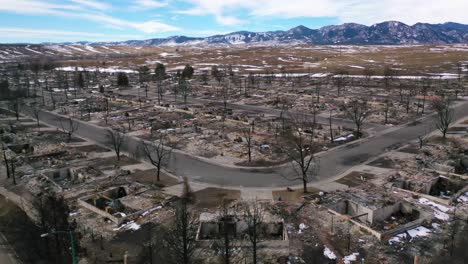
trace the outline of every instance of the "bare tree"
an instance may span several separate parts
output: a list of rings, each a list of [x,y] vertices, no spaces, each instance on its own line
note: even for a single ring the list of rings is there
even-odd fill
[[[463,63],[459,62],[458,62],[456,66],[457,68],[457,78],[458,80],[456,92],[457,94],[464,91],[464,86],[463,82],[464,78],[464,67]]]
[[[314,128],[307,119],[306,116],[298,115],[294,116],[290,114],[290,126],[288,131],[284,135],[284,142],[285,142],[283,150],[288,157],[292,160],[294,168],[299,176],[288,180],[297,180],[301,180],[303,184],[303,192],[307,193],[307,185],[310,179],[310,177],[316,175],[318,166],[317,161],[314,155],[317,145],[314,141]]]
[[[362,72],[365,78],[366,85],[369,87],[370,85],[370,81],[373,75],[375,75],[375,71],[371,68],[369,67],[365,67]],[[371,91],[370,88],[369,91]]]
[[[384,73],[384,85],[386,90],[388,90],[390,83],[393,79],[396,74],[395,70],[393,70],[390,66],[386,65],[384,68],[383,75]]]
[[[332,124],[332,114],[333,110],[334,109],[330,108],[329,113],[329,126],[330,138],[330,142],[333,143],[334,143],[333,129]]]
[[[244,204],[243,217],[246,223],[247,227],[247,234],[250,244],[250,249],[252,253],[252,264],[258,264],[258,250],[259,244],[262,240],[261,226],[263,222],[265,213],[263,207],[256,200],[253,202]]]
[[[342,89],[345,87],[346,83],[346,78],[349,74],[349,72],[343,69],[338,69],[335,73],[334,78],[335,79],[333,79],[337,89],[337,97],[340,97]]]
[[[113,130],[108,128],[107,133],[107,141],[112,147],[117,156],[117,160],[120,161],[121,155],[122,150],[126,143],[128,139],[127,135],[124,133],[124,129],[122,129],[122,132]]]
[[[36,106],[34,106],[31,111],[33,116],[36,120],[38,130],[40,127],[40,117],[41,109]]]
[[[385,117],[384,124],[388,124],[388,115],[390,110],[391,102],[389,99],[385,99],[384,106],[384,111]]]
[[[142,154],[150,161],[152,165],[156,167],[156,178],[159,183],[160,179],[160,173],[162,168],[167,165],[171,154],[171,149],[165,146],[167,139],[163,134],[157,136],[159,138],[152,142],[142,141],[139,147]]]
[[[344,109],[348,117],[355,123],[356,127],[356,133],[358,137],[362,137],[362,127],[366,118],[370,115],[370,110],[368,106],[367,101],[362,101],[354,100],[344,105]]]
[[[452,101],[449,99],[437,99],[432,102],[432,105],[436,112],[436,122],[435,124],[438,130],[443,134],[443,138],[445,139],[446,138],[446,134],[450,125],[454,120],[454,112],[452,108],[451,107]]]
[[[246,141],[246,143],[248,154],[248,162],[250,163],[252,160],[252,142],[253,130],[250,126],[249,128],[243,130],[243,134]]]
[[[79,123],[71,118],[64,119],[60,118],[60,123],[62,131],[67,134],[68,138],[68,142],[70,142],[72,138],[72,135],[77,131],[79,127]]]
[[[220,254],[224,264],[239,263],[235,260],[236,256],[235,248],[237,243],[235,235],[237,234],[234,228],[232,228],[232,224],[233,215],[229,212],[229,208],[228,201],[224,197],[220,197],[222,200],[222,210],[218,218],[218,222],[220,223],[220,235],[213,245],[218,254]]]
[[[178,88],[180,92],[181,93],[184,100],[184,103],[186,106],[187,102],[187,98],[188,96],[191,92],[191,87],[190,83],[186,80],[182,78],[179,81],[179,88]]]
[[[164,234],[164,240],[163,242],[166,249],[170,251],[172,259],[167,261],[177,264],[189,264],[194,263],[194,254],[197,247],[196,239],[197,229],[197,224],[195,219],[189,210],[187,200],[182,198],[176,205],[175,215],[171,226],[166,234]]]
[[[9,104],[9,108],[15,115],[17,121],[19,121],[20,114],[22,106],[22,101],[20,99],[16,98],[16,99],[10,101]]]
[[[7,174],[7,178],[10,178],[11,174],[10,175],[9,161],[7,153],[8,151],[5,145],[5,144],[2,143],[2,150],[3,158],[5,165]]]

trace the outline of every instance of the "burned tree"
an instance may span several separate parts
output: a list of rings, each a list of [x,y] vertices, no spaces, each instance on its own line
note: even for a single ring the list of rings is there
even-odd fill
[[[14,113],[16,120],[19,121],[20,114],[22,106],[22,101],[20,99],[16,98],[16,99],[10,101],[8,105],[10,110]]]
[[[142,141],[139,147],[139,152],[143,154],[145,158],[147,158],[154,167],[156,167],[156,178],[159,183],[160,179],[160,173],[162,168],[167,165],[170,158],[171,153],[171,149],[165,146],[167,139],[164,135],[159,135],[157,141],[150,142]]]
[[[250,126],[249,128],[243,130],[243,135],[245,139],[247,148],[248,156],[248,162],[250,163],[252,160],[252,142],[253,130]]]
[[[117,160],[120,161],[121,155],[122,150],[126,143],[128,139],[127,135],[124,133],[124,129],[122,129],[122,132],[113,130],[112,129],[108,129],[107,134],[107,141],[112,147],[117,157]]]
[[[200,79],[203,85],[207,85],[208,83],[208,73],[207,71],[203,71],[203,72],[200,77]]]
[[[437,128],[442,134],[444,139],[446,138],[446,134],[450,125],[454,120],[454,112],[451,106],[452,103],[450,99],[437,99],[432,102],[432,105],[436,112],[436,122],[435,124]]]
[[[387,64],[384,68],[383,72],[384,78],[384,86],[387,91],[389,87],[391,82],[396,74],[396,71],[389,66]]]
[[[64,119],[60,118],[60,125],[63,132],[67,134],[67,138],[68,142],[70,142],[74,133],[79,129],[79,123],[71,118]]]
[[[252,264],[258,264],[258,252],[259,244],[262,240],[261,226],[264,219],[264,208],[257,201],[252,202],[244,204],[243,217],[245,222],[247,226],[247,232],[248,240],[250,244],[250,248],[252,255]]]
[[[388,115],[390,111],[391,103],[392,102],[388,99],[385,99],[384,104],[384,112],[385,118],[384,123],[385,125],[388,124]]]
[[[211,76],[217,80],[220,85],[223,79],[223,74],[218,68],[216,65],[213,65],[211,69]]]
[[[292,161],[294,170],[298,177],[291,178],[287,177],[286,178],[292,181],[297,180],[301,180],[303,184],[303,192],[307,193],[307,185],[311,177],[316,175],[318,167],[317,160],[315,159],[314,152],[316,151],[317,145],[314,141],[314,128],[311,123],[307,120],[306,116],[298,115],[294,116],[290,115],[290,121],[289,128],[284,135],[284,146],[283,150],[290,160]]]
[[[197,247],[196,240],[197,229],[197,224],[188,207],[188,203],[186,199],[182,198],[177,204],[175,210],[175,216],[172,222],[172,224],[164,235],[164,246],[170,253],[171,259],[168,259],[167,262],[177,264],[189,264],[194,263],[194,254]]]
[[[31,111],[31,112],[33,116],[36,120],[38,130],[40,127],[40,117],[41,109],[36,106],[34,106]]]
[[[74,248],[72,249],[72,246],[69,233],[75,233],[76,223],[69,221],[70,210],[64,198],[53,193],[43,193],[34,201],[33,205],[37,214],[39,225],[45,241],[45,245],[48,251],[47,252],[51,259],[55,259],[56,263],[72,263],[73,254],[72,250],[77,249],[79,251],[79,239],[80,235],[73,235]]]
[[[219,235],[218,239],[214,242],[213,248],[220,256],[224,264],[239,263],[239,257],[242,257],[235,251],[236,247],[240,245],[236,239],[236,233],[234,219],[232,212],[230,212],[229,207],[229,201],[224,197],[220,197],[222,200],[222,209],[218,218],[218,221],[220,225],[219,231]]]
[[[3,143],[2,146],[2,153],[5,166],[7,175],[7,178],[9,178],[11,177],[9,164],[8,151],[5,145]]]
[[[343,69],[338,69],[335,73],[334,78],[334,82],[337,89],[337,97],[339,97],[341,96],[341,92],[346,85],[346,79],[349,74],[349,72]]]
[[[364,101],[354,100],[343,106],[347,116],[355,123],[356,127],[356,136],[361,138],[362,134],[362,127],[366,118],[370,115],[370,109],[369,109],[367,101]]]
[[[185,106],[187,103],[187,98],[188,96],[191,92],[191,86],[189,82],[184,79],[180,79],[179,81],[179,85],[178,89],[182,95],[184,101]]]

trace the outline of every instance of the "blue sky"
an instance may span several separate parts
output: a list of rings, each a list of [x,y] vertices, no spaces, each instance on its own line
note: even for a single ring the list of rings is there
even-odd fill
[[[134,39],[144,39],[176,35],[197,36],[206,36],[242,30],[256,31],[285,30],[301,24],[311,28],[318,28],[326,25],[353,22],[369,25],[388,20],[396,20],[411,24],[418,22],[439,23],[450,21],[468,24],[468,0],[349,0],[131,0],[0,0],[0,43],[28,42],[32,43],[88,40],[89,41],[114,41]]]

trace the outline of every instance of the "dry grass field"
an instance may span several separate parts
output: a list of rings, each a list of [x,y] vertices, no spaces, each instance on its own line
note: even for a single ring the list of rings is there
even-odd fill
[[[168,70],[182,69],[186,64],[191,64],[197,72],[209,71],[212,65],[232,65],[233,70],[244,74],[251,73],[263,73],[267,71],[278,73],[286,72],[293,73],[335,73],[339,71],[346,71],[352,74],[363,74],[365,68],[371,69],[373,74],[382,74],[385,67],[391,67],[401,75],[438,74],[457,74],[457,62],[468,63],[468,44],[459,44],[455,45],[424,45],[402,46],[326,46],[292,45],[265,46],[253,45],[207,46],[168,46],[160,47],[146,46],[142,47],[130,46],[48,45],[20,46],[0,45],[0,60],[24,59],[47,56],[60,61],[63,66],[92,66],[101,68],[115,66],[133,69],[145,64],[151,68],[157,63],[164,63]]]

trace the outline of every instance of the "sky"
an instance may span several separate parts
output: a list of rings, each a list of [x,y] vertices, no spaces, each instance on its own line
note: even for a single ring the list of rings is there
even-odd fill
[[[14,43],[23,42],[32,43],[55,42],[96,41],[118,41],[136,39],[146,39],[180,35],[202,37],[244,30],[257,32],[289,29],[299,25],[303,25],[312,28],[352,22],[368,25],[385,21],[396,20],[411,25],[418,22],[434,23],[455,22],[468,24],[468,0],[297,0],[122,0],[0,0],[0,43]]]

